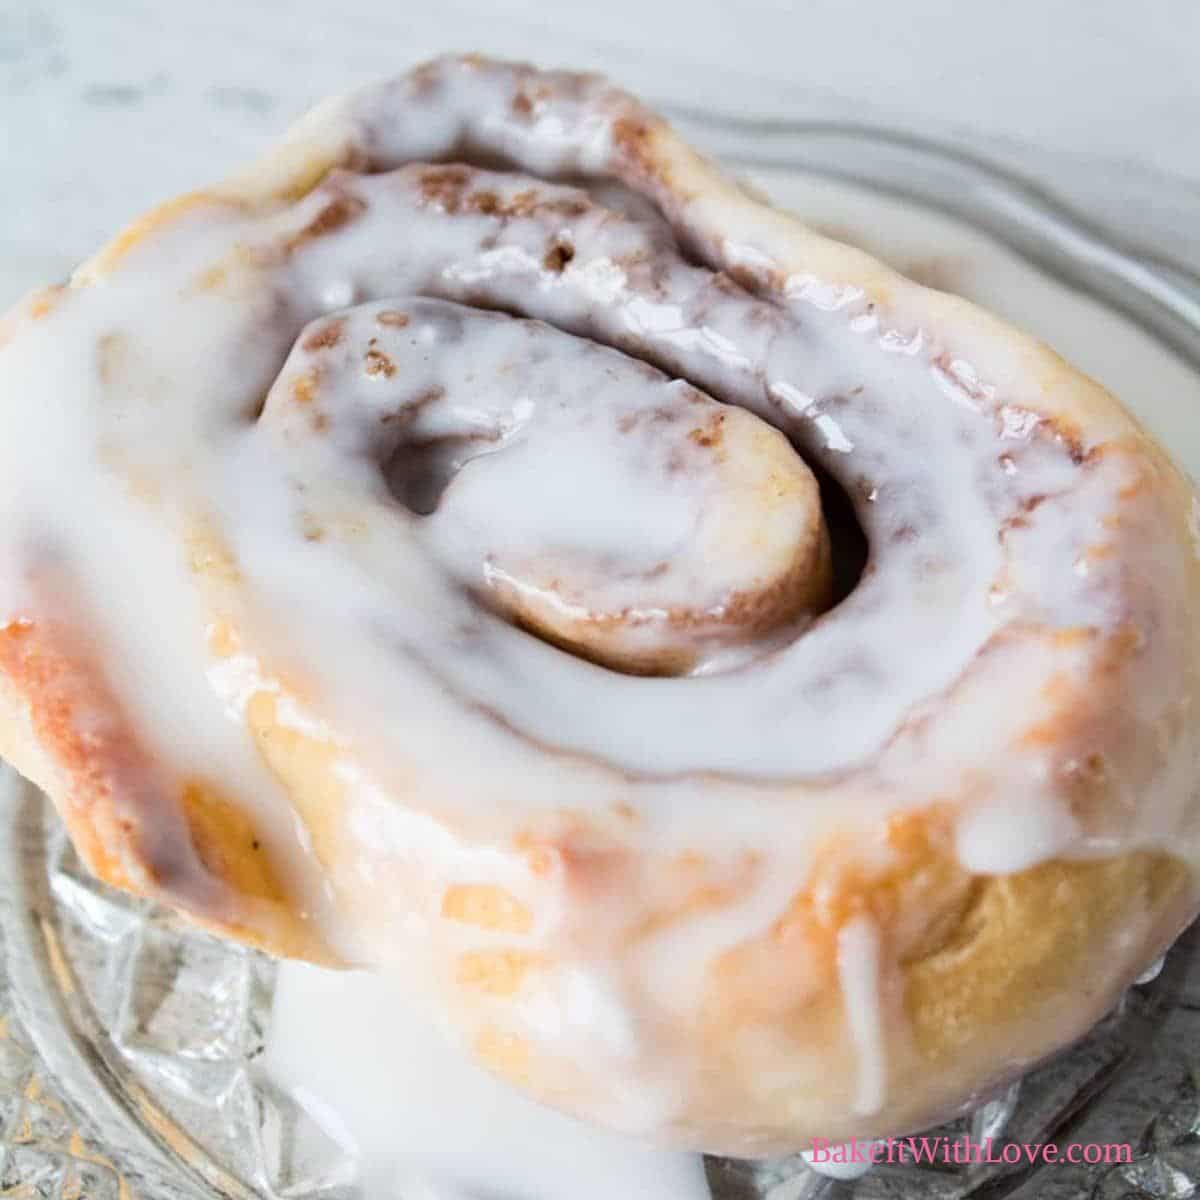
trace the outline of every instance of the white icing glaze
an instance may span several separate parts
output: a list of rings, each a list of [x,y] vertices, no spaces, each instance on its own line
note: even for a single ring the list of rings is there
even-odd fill
[[[1194,752],[1175,752],[1148,792],[1132,790],[1093,827],[1066,814],[1059,747],[1021,739],[1049,705],[1047,679],[1087,677],[1088,646],[1054,641],[1057,631],[1152,626],[1174,570],[1155,536],[1117,556],[1088,558],[1133,476],[1124,455],[1086,456],[1121,422],[1099,420],[1077,446],[1008,381],[1028,380],[983,333],[948,346],[903,307],[806,271],[777,279],[770,221],[716,195],[674,196],[643,174],[620,138],[622,122],[646,114],[596,80],[452,62],[322,107],[271,166],[85,268],[42,316],[29,304],[0,358],[0,621],[53,615],[88,632],[111,687],[159,772],[174,781],[216,777],[250,810],[298,905],[348,961],[401,963],[435,987],[459,951],[510,945],[513,939],[439,920],[445,895],[460,882],[496,882],[534,914],[518,944],[553,963],[501,1013],[500,1027],[542,1049],[599,1065],[586,1107],[620,1128],[671,1128],[695,1069],[669,1038],[719,954],[769,930],[803,882],[816,849],[835,830],[875,830],[888,815],[955,797],[961,862],[980,871],[1165,843],[1195,861]],[[755,524],[722,530],[729,497],[708,469],[664,470],[676,446],[621,422],[675,404],[694,387],[777,428],[846,488],[872,551],[868,572],[831,613],[728,639],[729,597],[761,573],[760,547],[709,563],[717,535],[744,551]],[[527,603],[575,622],[631,611],[635,649],[683,603],[714,625],[686,638],[692,675],[646,678],[604,669],[531,635],[510,619]],[[317,864],[311,832],[260,763],[244,723],[261,696],[278,698],[276,721],[330,751],[351,852]],[[851,921],[838,936],[838,970],[865,1114],[885,1101],[881,989],[890,967],[869,924]],[[154,832],[155,889],[219,918],[235,914],[150,786],[118,797],[133,827]],[[729,899],[628,949],[647,912],[680,902],[668,869],[692,856]],[[581,881],[560,859],[535,872],[517,838],[556,844],[581,827],[619,867]],[[318,148],[372,172],[335,171],[297,202],[264,199]],[[431,440],[445,451],[432,467],[454,475],[433,515],[412,512],[428,462],[394,458]],[[1146,672],[1169,679],[1181,634],[1172,626],[1146,643]],[[1169,689],[1130,696],[1130,710],[1154,729],[1174,697]],[[510,161],[516,172],[421,166],[449,156]],[[782,545],[808,546],[810,506],[798,504]],[[208,636],[226,624],[239,630],[239,650],[217,655]],[[662,204],[666,219],[608,177],[615,174]],[[591,190],[527,177],[529,173],[584,178]]]

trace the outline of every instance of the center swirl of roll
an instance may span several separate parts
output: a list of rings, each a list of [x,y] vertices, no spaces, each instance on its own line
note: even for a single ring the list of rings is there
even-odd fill
[[[786,625],[796,630],[827,604],[830,590],[829,545],[816,478],[783,435],[748,411],[716,402],[699,390],[621,353],[537,322],[427,299],[410,298],[365,304],[313,323],[303,332],[271,392],[262,418],[296,449],[317,441],[335,449],[338,471],[348,458],[374,463],[391,494],[425,521],[412,521],[413,534],[476,599],[546,640],[616,669],[639,674],[679,674],[734,660]],[[315,520],[308,535],[322,536]]]

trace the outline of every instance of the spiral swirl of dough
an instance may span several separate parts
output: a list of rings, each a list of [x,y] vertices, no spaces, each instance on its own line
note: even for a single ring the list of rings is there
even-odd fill
[[[285,954],[405,970],[491,1067],[551,1102],[608,1123],[708,1149],[762,1155],[824,1137],[896,1133],[953,1111],[1083,1031],[1191,916],[1196,902],[1200,566],[1190,485],[1113,399],[1026,335],[809,231],[724,177],[638,102],[599,79],[459,57],[320,107],[244,176],[162,206],[123,232],[62,287],[35,294],[9,316],[0,339],[0,750],[53,796],[84,859],[107,881],[161,899],[214,929]]]

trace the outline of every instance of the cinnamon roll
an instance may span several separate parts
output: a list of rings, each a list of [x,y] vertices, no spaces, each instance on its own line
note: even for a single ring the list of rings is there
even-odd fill
[[[746,1156],[910,1130],[959,1110],[1084,1032],[1197,911],[1200,642],[1200,505],[1187,480],[1114,399],[1029,336],[809,230],[722,174],[637,101],[598,78],[465,58],[443,59],[317,109],[247,173],[160,207],[125,229],[70,279],[19,304],[0,337],[0,752],[51,795],[81,855],[102,880],[163,902],[212,930],[279,954],[401,971],[490,1068],[552,1105],[663,1141]]]

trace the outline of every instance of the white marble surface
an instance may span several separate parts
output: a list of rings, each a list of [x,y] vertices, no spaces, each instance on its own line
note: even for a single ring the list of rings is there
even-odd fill
[[[1200,223],[1200,4],[1195,0],[1003,0],[723,0],[557,0],[443,0],[415,5],[401,0],[203,0],[0,0],[0,185],[0,302],[47,273],[60,274],[133,213],[160,198],[208,180],[248,157],[313,100],[447,49],[471,49],[605,70],[655,101],[743,115],[862,120],[931,133],[1028,164],[1030,173],[1078,192],[1083,180],[1096,208],[1133,232],[1168,230],[1158,248],[1169,255]]]

